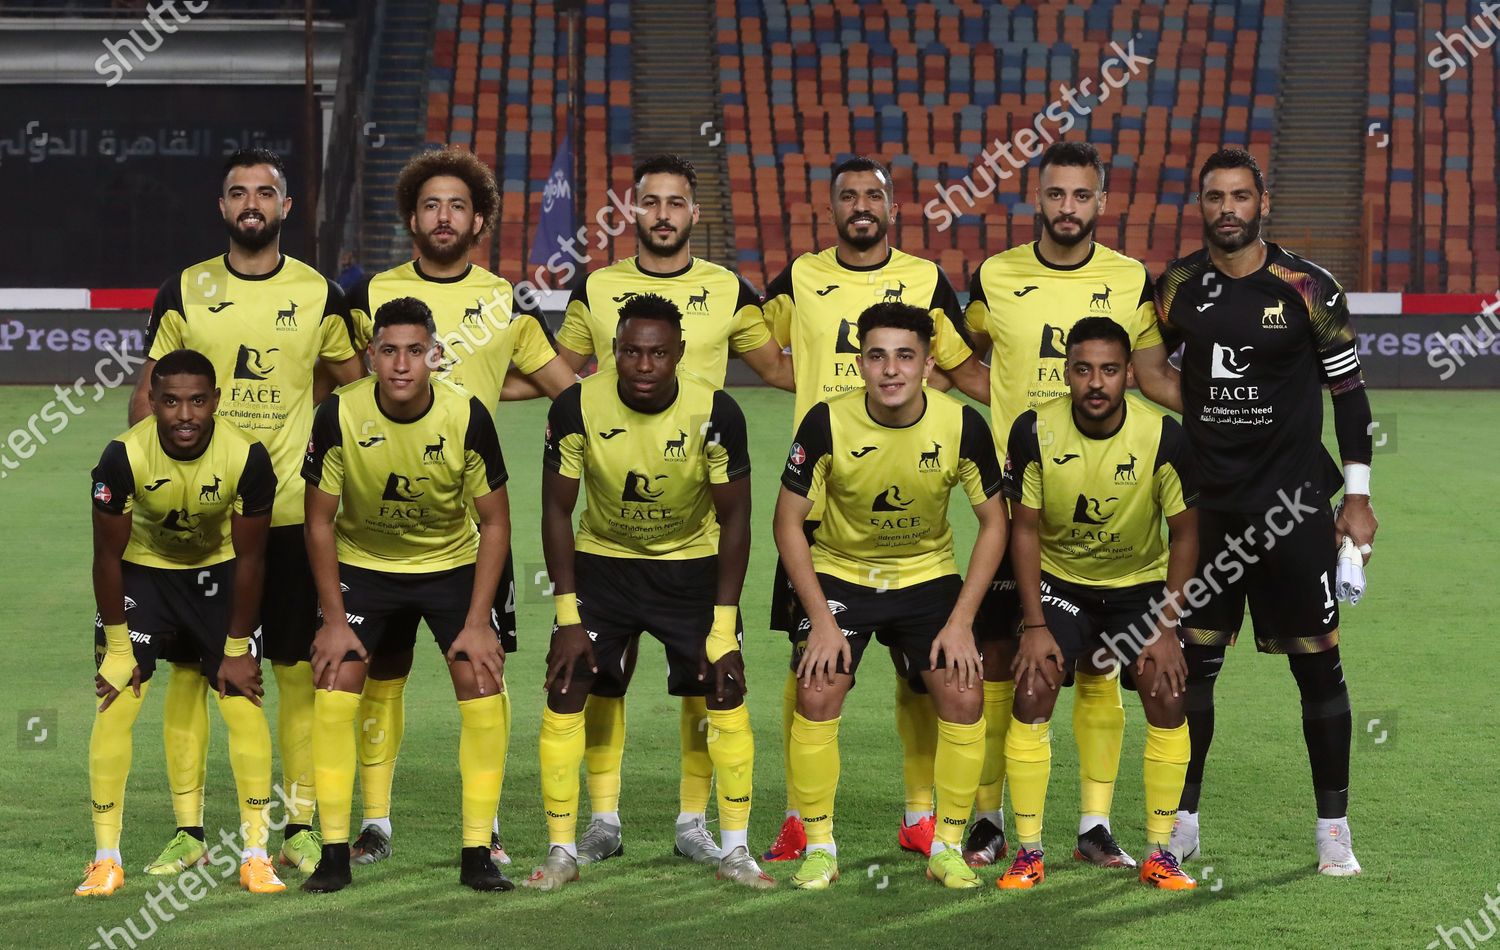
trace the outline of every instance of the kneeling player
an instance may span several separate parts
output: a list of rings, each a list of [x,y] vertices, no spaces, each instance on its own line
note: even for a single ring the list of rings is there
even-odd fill
[[[923,385],[932,369],[933,318],[916,306],[884,302],[864,310],[858,321],[862,387],[813,406],[804,417],[790,452],[775,513],[776,543],[799,602],[792,663],[799,681],[788,759],[808,839],[808,853],[793,880],[800,889],[824,889],[839,877],[833,833],[833,806],[839,778],[839,716],[857,667],[873,637],[890,647],[911,686],[931,692],[938,717],[936,830],[927,867],[929,876],[952,888],[977,888],[980,879],[961,857],[962,837],[980,777],[984,742],[980,658],[973,632],[974,617],[1005,550],[1006,514],[1000,498],[1001,472],[988,426],[975,410]],[[950,490],[961,482],[981,523],[965,581],[959,578],[947,514]],[[802,527],[817,491],[826,498],[826,512],[809,545]]]
[[[103,698],[91,732],[89,762],[96,854],[75,894],[106,897],[123,885],[120,842],[124,793],[131,760],[133,725],[164,646],[189,637],[201,656],[204,676],[218,687],[218,705],[228,728],[230,758],[239,797],[243,842],[240,884],[255,894],[284,891],[268,859],[266,805],[270,798],[272,753],[268,726],[262,711],[257,618],[276,480],[267,449],[236,426],[215,424],[219,395],[213,363],[195,350],[175,350],[156,360],[150,375],[150,415],[108,445],[92,475],[97,674],[96,693]]]
[[[635,296],[620,309],[614,342],[615,370],[600,372],[560,394],[550,409],[544,458],[542,521],[544,554],[556,593],[556,622],[550,651],[540,741],[542,788],[550,841],[548,856],[525,883],[549,891],[578,879],[576,836],[580,765],[585,755],[584,705],[591,692],[606,696],[625,695],[624,659],[629,642],[645,630],[666,646],[670,695],[706,697],[709,753],[717,776],[722,850],[717,876],[755,889],[774,886],[749,853],[747,837],[754,752],[739,643],[738,605],[749,553],[750,467],[743,414],[731,396],[698,377],[676,371],[684,350],[681,311],[667,299],[650,293]],[[586,484],[588,500],[574,536],[573,517],[580,480]]]
[[[490,411],[463,389],[431,375],[437,343],[431,310],[415,298],[397,298],[378,308],[369,355],[374,375],[342,388],[319,406],[304,468],[308,546],[323,620],[314,641],[316,786],[323,844],[320,862],[302,889],[317,892],[337,891],[350,883],[349,825],[357,748],[354,724],[371,655],[377,653],[389,623],[411,611],[425,619],[446,656],[461,716],[459,760],[463,792],[461,882],[479,891],[508,890],[513,886],[492,863],[489,846],[492,820],[498,804],[507,745],[509,708],[502,698],[504,655],[492,607],[509,541],[506,473]],[[470,503],[479,516],[477,528],[468,511]]]
[[[1042,821],[1051,761],[1049,724],[1060,684],[1073,673],[1115,676],[1117,664],[1132,664],[1147,722],[1144,773],[1148,857],[1140,869],[1140,879],[1162,889],[1191,889],[1195,885],[1167,849],[1190,754],[1183,695],[1187,670],[1177,635],[1177,601],[1197,558],[1195,498],[1186,441],[1178,423],[1124,392],[1131,345],[1125,330],[1107,317],[1079,319],[1068,335],[1066,373],[1071,393],[1020,414],[1011,429],[1004,490],[1012,502],[1012,558],[1023,615],[1023,632],[1015,661],[1016,693],[1004,750],[1019,843],[1016,860],[997,882],[1000,888],[1029,888],[1043,882]],[[1170,547],[1161,540],[1162,516],[1170,527]]]

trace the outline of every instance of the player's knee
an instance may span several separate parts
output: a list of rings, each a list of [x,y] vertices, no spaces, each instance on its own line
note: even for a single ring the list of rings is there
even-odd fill
[[[1226,648],[1222,646],[1207,646],[1195,644],[1186,644],[1183,649],[1187,672],[1188,709],[1193,710],[1211,709],[1213,705],[1213,691],[1226,654]]]
[[[1013,702],[1012,715],[1018,722],[1033,724],[1051,720],[1057,697],[1057,690],[1048,687],[1038,679],[1032,688],[1017,688]]]
[[[706,708],[718,711],[725,711],[734,709],[744,704],[745,696],[742,685],[735,681],[728,681],[721,692],[708,694],[705,698]]]
[[[1145,718],[1150,726],[1166,729],[1174,729],[1185,723],[1186,697],[1182,695],[1173,696],[1169,690],[1163,690],[1153,697],[1148,689],[1140,693]]]
[[[804,718],[814,722],[821,722],[836,719],[841,715],[843,694],[826,688],[821,692],[815,689],[800,689],[795,710]]]
[[[983,689],[971,687],[960,691],[956,685],[951,688],[943,688],[932,692],[933,699],[939,719],[952,723],[966,725],[978,722],[983,714]]]
[[[554,685],[548,693],[547,706],[553,713],[572,715],[583,711],[589,694],[589,682],[581,682],[581,678],[576,673],[568,687],[567,692],[563,692],[560,686]]]
[[[1319,719],[1348,714],[1351,710],[1338,649],[1334,648],[1320,653],[1289,656],[1289,664],[1300,691],[1304,719]]]

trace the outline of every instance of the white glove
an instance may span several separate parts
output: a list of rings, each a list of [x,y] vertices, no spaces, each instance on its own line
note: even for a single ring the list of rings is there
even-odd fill
[[[1352,606],[1357,605],[1365,590],[1366,585],[1363,557],[1351,538],[1346,536],[1341,540],[1339,548],[1336,579],[1336,595],[1338,600],[1347,602]]]

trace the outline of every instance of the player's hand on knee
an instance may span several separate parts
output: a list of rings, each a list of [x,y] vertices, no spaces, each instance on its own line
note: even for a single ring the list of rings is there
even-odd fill
[[[499,694],[503,680],[504,653],[495,631],[487,624],[465,625],[446,652],[448,663],[460,662],[460,654],[464,655],[472,668],[478,691],[481,696]]]
[[[217,686],[219,698],[226,698],[228,691],[232,688],[257,706],[261,706],[264,692],[260,667],[251,653],[235,657],[224,657],[220,663]]]
[[[121,693],[96,672],[95,680],[96,696],[103,700],[97,710],[101,713],[108,709]],[[132,671],[130,684],[133,694],[136,698],[140,698],[141,673],[137,665]]]
[[[1155,697],[1163,690],[1168,690],[1175,699],[1185,692],[1187,676],[1187,666],[1181,645],[1171,630],[1158,633],[1143,649],[1135,664],[1136,680],[1138,684],[1150,683],[1150,695]],[[1149,673],[1147,667],[1148,661],[1153,669]]]
[[[563,694],[567,692],[577,666],[581,661],[593,673],[597,673],[597,666],[589,637],[581,623],[558,627],[554,633],[548,655],[548,665],[544,689],[549,691],[557,684]]]
[[[929,669],[936,671],[941,658],[946,660],[945,685],[952,686],[957,680],[958,690],[965,691],[975,687],[982,679],[982,660],[973,635],[972,626],[967,624],[958,624],[951,620],[943,628],[933,642],[929,657]]]
[[[737,690],[741,696],[748,693],[743,656],[740,650],[735,650],[724,655],[712,665],[715,676],[715,702],[723,703],[727,695],[732,694]]]
[[[1336,531],[1340,538],[1346,536],[1350,538],[1360,550],[1365,564],[1370,560],[1373,543],[1378,526],[1378,522],[1368,495],[1346,495],[1340,504],[1336,525]]]
[[[824,623],[814,622],[796,673],[805,687],[814,688],[821,692],[824,685],[833,686],[835,674],[841,665],[846,670],[852,662],[852,653],[847,640],[830,615]]]
[[[326,620],[314,637],[311,656],[315,685],[331,691],[335,688],[338,672],[348,653],[353,652],[364,662],[368,662],[368,652],[346,621],[332,622]]]
[[[1025,629],[1012,667],[1018,690],[1024,685],[1027,695],[1035,695],[1035,679],[1040,679],[1047,689],[1055,691],[1060,683],[1065,671],[1061,650],[1046,625]]]

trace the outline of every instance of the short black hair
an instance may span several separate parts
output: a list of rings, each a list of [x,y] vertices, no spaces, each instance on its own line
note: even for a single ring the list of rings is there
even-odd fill
[[[1260,166],[1252,154],[1243,148],[1231,146],[1222,148],[1212,154],[1204,163],[1199,174],[1199,190],[1202,191],[1207,174],[1215,170],[1241,168],[1246,168],[1251,171],[1258,195],[1266,193],[1264,179]]]
[[[153,387],[165,377],[179,375],[194,375],[206,377],[211,388],[217,385],[215,368],[211,360],[201,352],[190,349],[177,349],[166,354],[156,361],[151,371],[150,378]]]
[[[881,328],[893,328],[915,332],[926,346],[930,346],[935,330],[933,320],[930,313],[916,306],[898,302],[884,302],[871,305],[862,312],[858,318],[857,327],[861,344],[871,331]]]
[[[228,156],[223,165],[221,176],[221,186],[233,168],[261,165],[268,165],[274,168],[281,180],[284,197],[289,188],[283,159],[277,152],[261,147],[248,147],[238,149]]]
[[[892,176],[888,168],[876,159],[866,156],[854,156],[839,163],[833,168],[830,180],[830,188],[834,187],[839,177],[846,173],[855,172],[873,172],[883,180],[885,190],[888,198],[892,197],[894,185]]]
[[[1092,144],[1085,142],[1058,141],[1049,146],[1043,153],[1038,170],[1039,174],[1049,166],[1076,167],[1092,167],[1098,176],[1100,183],[1100,191],[1104,190],[1106,175],[1106,167],[1097,149]]]
[[[429,333],[436,334],[435,320],[429,306],[419,299],[412,297],[402,297],[393,299],[381,305],[375,312],[373,323],[373,334],[378,334],[384,327],[403,325],[425,326]]]
[[[664,153],[649,157],[635,166],[633,173],[632,183],[637,184],[648,174],[672,174],[680,176],[688,182],[691,193],[696,194],[697,176],[695,168],[692,163],[682,156],[674,153]]]
[[[1074,345],[1089,341],[1099,340],[1118,343],[1123,349],[1127,362],[1132,350],[1130,337],[1124,328],[1112,319],[1100,316],[1090,316],[1079,319],[1069,330],[1065,346],[1069,353]]]
[[[676,304],[665,297],[652,293],[641,293],[633,296],[621,307],[618,314],[617,329],[632,319],[654,319],[668,323],[680,335],[682,328],[682,313]]]

